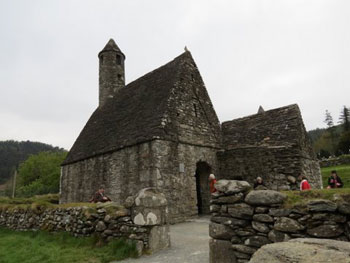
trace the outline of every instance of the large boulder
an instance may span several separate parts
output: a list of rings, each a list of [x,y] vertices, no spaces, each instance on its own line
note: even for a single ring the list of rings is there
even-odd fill
[[[308,210],[312,212],[334,212],[337,208],[337,204],[329,200],[317,199],[319,200],[312,200],[307,203]]]
[[[320,225],[320,226],[310,229],[307,230],[307,233],[312,236],[317,237],[327,238],[340,236],[344,231],[339,225]]]
[[[329,262],[346,263],[350,263],[350,243],[346,242],[327,239],[301,238],[293,239],[287,242],[284,242],[269,244],[262,247],[254,254],[249,263],[291,263],[289,262],[298,263],[324,263]]]
[[[230,195],[242,192],[244,192],[248,191],[251,187],[249,183],[245,181],[231,180],[219,180],[215,185],[215,187],[218,191],[227,194],[225,195]]]
[[[210,237],[217,239],[228,240],[230,240],[232,236],[236,235],[235,234],[234,230],[230,227],[222,224],[216,224],[218,223],[211,222],[209,225],[209,233]]]
[[[295,233],[299,231],[304,229],[305,227],[303,226],[295,220],[290,218],[285,217],[281,217],[277,219],[274,225],[274,229],[279,231],[286,232]]]
[[[286,195],[280,192],[275,191],[271,190],[255,190],[257,191],[253,191],[249,192],[245,199],[245,202],[252,205],[261,205],[266,206],[274,204],[281,204],[286,199]]]
[[[228,207],[228,214],[235,218],[246,219],[251,219],[253,215],[254,211],[254,209],[250,206],[244,203],[240,203],[236,204],[230,205]]]

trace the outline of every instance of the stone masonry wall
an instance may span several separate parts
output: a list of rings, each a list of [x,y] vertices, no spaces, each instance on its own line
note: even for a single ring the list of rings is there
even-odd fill
[[[124,238],[135,242],[140,255],[142,251],[153,252],[170,246],[169,227],[167,223],[167,201],[164,195],[151,188],[140,190],[134,199],[129,197],[127,207],[120,206],[113,203],[98,203],[95,208],[84,206],[62,208],[60,207],[53,207],[47,208],[38,206],[34,208],[0,208],[0,226],[21,231],[32,230],[41,230],[53,232],[63,231],[68,232],[77,237],[84,236],[89,236],[95,234],[108,241],[114,238]]]
[[[319,166],[317,160],[311,159],[301,156],[299,148],[295,147],[255,147],[239,148],[221,152],[218,153],[218,157],[220,174],[220,178],[225,179],[237,179],[239,178],[249,182],[251,184],[253,184],[257,176],[262,177],[267,187],[268,188],[274,190],[293,190],[298,189],[299,184],[298,179],[299,175],[302,174],[306,175],[312,188],[322,188],[322,184]]]
[[[211,166],[214,173],[217,171],[216,149],[208,147],[195,146],[193,145],[160,140],[155,140],[147,143],[125,148],[121,150],[63,166],[61,177],[61,203],[78,202],[87,202],[100,185],[104,186],[107,195],[116,203],[123,205],[128,197],[133,195],[143,188],[150,187],[155,187],[162,190],[168,200],[169,214],[169,222],[173,223],[183,221],[198,214],[195,171],[197,162],[202,161],[206,162]]]
[[[332,158],[324,159],[322,159],[319,163],[321,167],[326,167],[342,165],[350,164],[350,155],[340,155],[342,156]]]
[[[304,206],[293,206],[286,209],[283,203],[286,199],[286,195],[280,192],[269,190],[264,190],[248,191],[252,188],[246,181],[224,180],[220,180],[216,185],[218,192],[212,196],[211,207],[211,222],[209,228],[209,233],[211,237],[209,242],[210,248],[210,263],[239,263],[248,262],[257,249],[266,244],[270,243],[287,241],[294,238],[326,238],[346,241],[350,241],[350,204],[340,199],[336,202],[325,200],[311,200]]]

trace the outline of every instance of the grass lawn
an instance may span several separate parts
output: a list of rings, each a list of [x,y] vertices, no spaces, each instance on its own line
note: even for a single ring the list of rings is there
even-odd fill
[[[344,184],[344,188],[350,188],[350,165],[342,165],[338,166],[335,166],[331,167],[321,168],[323,183],[324,188],[326,188],[328,184],[328,178],[330,175],[332,170],[336,170],[338,175],[342,180]]]
[[[136,257],[137,254],[135,246],[127,243],[121,240],[115,240],[105,245],[99,247],[95,244],[101,243],[94,237],[84,238],[77,238],[73,237],[67,233],[56,233],[54,234],[41,231],[33,232],[21,232],[0,228],[0,263],[16,263],[20,262],[27,263],[37,263],[41,262],[50,263],[72,263],[76,262],[97,263],[106,263],[115,260],[120,260],[129,257]]]

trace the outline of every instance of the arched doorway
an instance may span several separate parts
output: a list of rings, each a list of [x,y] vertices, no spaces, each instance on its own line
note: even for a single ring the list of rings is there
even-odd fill
[[[200,215],[205,214],[209,214],[210,212],[210,198],[209,183],[208,178],[212,170],[211,166],[206,162],[202,161],[198,161],[196,165],[196,171],[195,175],[196,179],[197,204],[198,208],[198,214]]]

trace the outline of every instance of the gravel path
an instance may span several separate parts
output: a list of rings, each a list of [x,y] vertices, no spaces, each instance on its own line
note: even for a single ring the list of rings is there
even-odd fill
[[[129,259],[117,262],[119,263],[209,263],[209,237],[208,233],[209,225],[209,217],[202,217],[200,218],[170,226],[171,244],[171,248],[163,250],[149,256],[143,256],[137,259]]]

